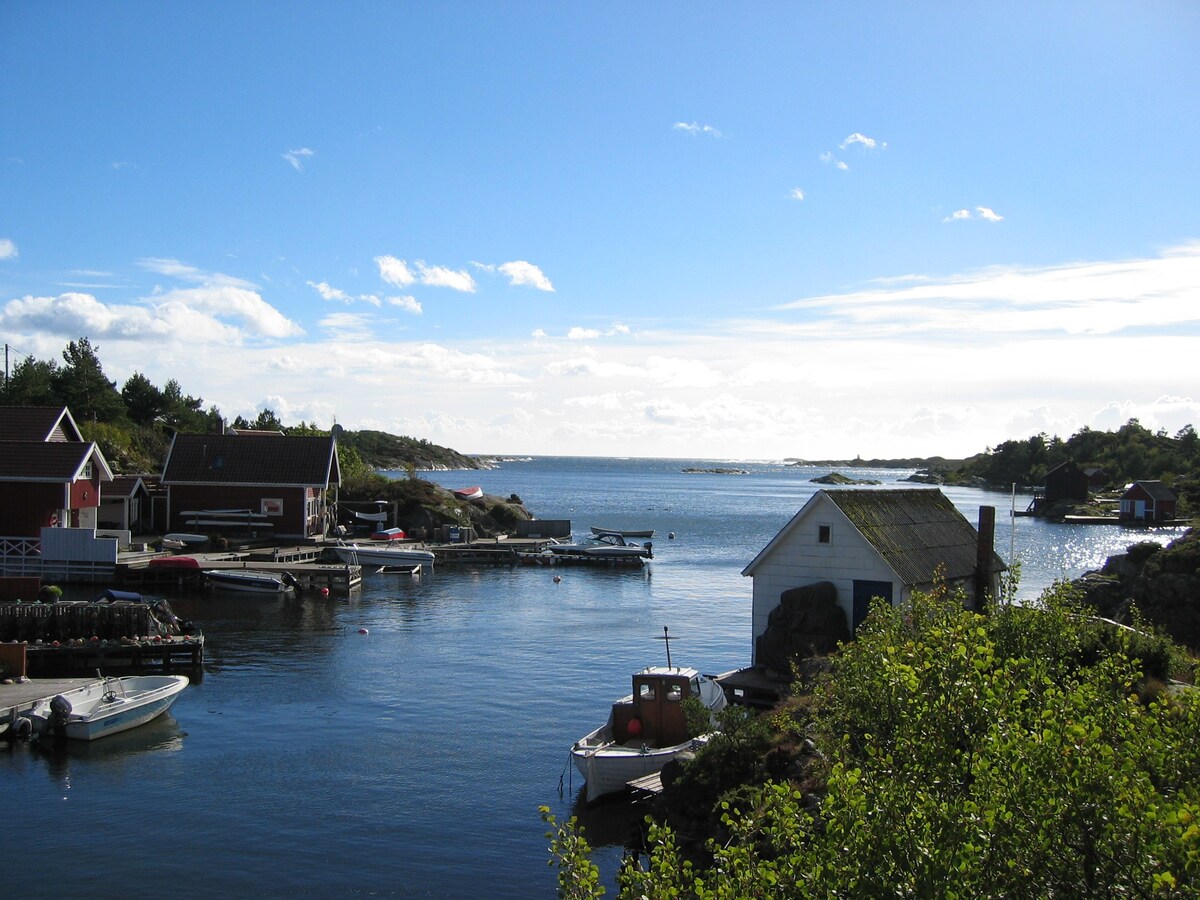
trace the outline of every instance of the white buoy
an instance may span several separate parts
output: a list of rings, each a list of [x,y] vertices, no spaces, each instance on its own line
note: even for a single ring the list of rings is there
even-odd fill
[[[369,631],[366,627],[362,627],[358,629],[358,633],[364,635],[369,635]]]
[[[560,583],[562,580],[561,576],[557,575],[556,574],[553,578],[554,583]]]

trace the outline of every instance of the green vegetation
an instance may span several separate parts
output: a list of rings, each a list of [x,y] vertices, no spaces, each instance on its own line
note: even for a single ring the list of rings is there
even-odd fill
[[[62,353],[63,363],[27,358],[17,363],[6,384],[0,384],[0,406],[68,406],[86,439],[95,441],[115,471],[125,473],[157,472],[162,468],[172,432],[221,433],[227,421],[214,404],[205,409],[203,400],[184,393],[180,384],[172,378],[161,389],[139,372],[134,372],[120,388],[104,374],[98,352],[87,337],[69,343]],[[339,437],[339,456],[344,480],[351,482],[365,478],[373,469],[479,468],[476,460],[422,439],[395,436],[375,431],[342,431]],[[295,426],[284,426],[273,410],[265,409],[252,421],[238,415],[230,425],[235,428],[280,431],[290,435],[326,435],[331,432],[303,422]]]
[[[1113,627],[1088,617],[1070,587],[1049,590],[1040,607],[1001,607],[986,617],[964,610],[954,597],[918,596],[906,607],[876,606],[853,642],[831,660],[831,672],[792,705],[761,717],[771,734],[742,727],[730,742],[754,745],[754,752],[739,756],[727,746],[710,759],[707,747],[685,770],[689,790],[718,779],[724,781],[705,814],[719,829],[698,855],[682,837],[694,823],[651,823],[647,854],[626,860],[616,878],[621,897],[908,897],[1197,896],[1200,880],[1200,693],[1166,691],[1165,675],[1190,675],[1190,660],[1165,638]],[[594,897],[603,892],[576,819],[560,824],[544,809],[561,897]],[[777,761],[788,745],[801,749],[787,766]]]
[[[1151,432],[1133,418],[1115,432],[1094,431],[1085,427],[1066,440],[1041,434],[1022,440],[1006,441],[948,470],[947,480],[963,483],[977,482],[1006,488],[1014,483],[1024,487],[1044,484],[1046,472],[1064,462],[1071,461],[1081,468],[1097,467],[1103,469],[1111,486],[1118,487],[1136,480],[1160,480],[1172,488],[1189,509],[1200,509],[1200,437],[1193,426],[1187,425],[1171,437],[1165,431]],[[1188,515],[1181,507],[1180,515]]]

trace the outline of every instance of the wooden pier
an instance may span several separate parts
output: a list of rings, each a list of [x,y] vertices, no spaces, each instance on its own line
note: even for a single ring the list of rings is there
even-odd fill
[[[185,556],[196,561],[196,567],[152,565],[149,558],[118,564],[115,576],[121,588],[144,590],[180,589],[197,590],[205,586],[204,571],[250,570],[278,575],[288,575],[300,592],[327,589],[331,592],[347,593],[361,584],[362,566],[339,563],[321,562],[321,547],[285,547],[247,553],[189,553]]]
[[[93,672],[92,677],[70,678],[44,678],[9,684],[0,684],[0,735],[4,735],[18,716],[34,707],[37,703],[74,689],[83,687],[97,680]]]
[[[30,677],[79,676],[99,670],[106,675],[156,673],[182,673],[196,678],[203,670],[204,635],[196,634],[183,636],[160,636],[138,640],[79,640],[75,643],[30,645],[26,646],[26,672]]]
[[[164,601],[113,600],[0,603],[0,638],[3,642],[5,665],[16,674],[36,677],[81,675],[87,673],[200,671],[203,666],[204,636],[197,627],[175,615]]]

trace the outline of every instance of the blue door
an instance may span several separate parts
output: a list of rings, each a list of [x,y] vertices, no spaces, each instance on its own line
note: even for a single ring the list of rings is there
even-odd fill
[[[892,590],[894,585],[890,582],[859,580],[853,580],[853,614],[852,631],[856,631],[858,627],[867,616],[872,598],[881,597],[890,604],[893,602]]]

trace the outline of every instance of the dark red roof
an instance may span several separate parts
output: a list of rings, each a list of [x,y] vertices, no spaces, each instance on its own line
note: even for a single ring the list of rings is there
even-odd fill
[[[53,438],[55,430],[61,425],[64,437],[69,441],[81,441],[82,437],[67,407],[40,407],[34,406],[22,407],[0,406],[0,441],[48,441]]]
[[[30,441],[0,441],[0,481],[57,482],[65,483],[72,480],[92,454],[99,455],[96,447],[93,443],[70,442],[46,442],[34,440]],[[103,465],[101,457],[98,462]]]
[[[177,434],[168,455],[162,478],[162,484],[264,485],[325,488],[340,480],[335,440],[330,436],[283,436],[265,440],[233,435],[193,434]]]
[[[1178,500],[1176,494],[1167,486],[1158,480],[1139,480],[1130,485],[1123,496],[1128,496],[1139,488],[1151,499],[1157,502],[1165,501],[1169,502]]]

